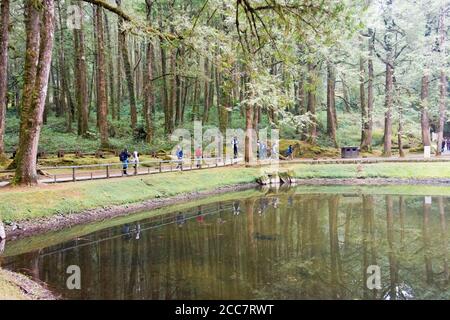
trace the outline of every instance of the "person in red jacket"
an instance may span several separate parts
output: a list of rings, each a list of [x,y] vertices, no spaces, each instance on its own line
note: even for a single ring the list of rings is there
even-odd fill
[[[202,150],[200,146],[199,145],[195,151],[195,157],[197,162],[196,166],[198,167],[196,168],[201,168],[202,156]]]

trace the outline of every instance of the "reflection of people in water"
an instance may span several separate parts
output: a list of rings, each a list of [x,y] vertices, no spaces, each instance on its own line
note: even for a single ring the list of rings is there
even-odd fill
[[[279,199],[280,198],[276,197],[272,199],[272,205],[276,210],[278,207],[279,203]]]
[[[136,230],[135,228],[136,235],[135,239],[138,240],[140,239],[141,229],[141,227],[139,223],[136,224]]]
[[[204,215],[203,217],[201,206],[199,206],[198,209],[197,215],[196,219],[198,223],[204,223]]]
[[[131,239],[131,235],[130,228],[129,224],[126,224],[122,226],[122,233],[125,237],[125,239]]]
[[[265,198],[260,198],[259,200],[259,204],[258,213],[259,215],[263,215],[267,209],[267,208],[269,204],[269,199]]]
[[[288,206],[291,207],[293,206],[293,198],[294,197],[290,196],[288,198]]]
[[[219,224],[222,224],[226,222],[222,217],[222,214],[224,210],[223,208],[223,204],[221,203],[219,203],[218,212],[219,212],[219,216],[217,220],[218,225]]]
[[[176,217],[176,222],[178,226],[178,227],[182,228],[186,221],[185,214],[184,214],[180,212]]]
[[[233,214],[235,215],[239,215],[241,212],[240,207],[240,203],[239,201],[235,201],[233,204]]]

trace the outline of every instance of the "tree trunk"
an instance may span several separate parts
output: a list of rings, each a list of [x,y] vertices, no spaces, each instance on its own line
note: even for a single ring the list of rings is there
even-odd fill
[[[401,157],[405,157],[405,152],[404,154],[402,135],[403,137],[403,109],[400,105],[399,112],[399,117],[398,136],[398,140],[399,156]]]
[[[107,116],[108,106],[108,99],[106,89],[107,84],[106,81],[106,73],[104,45],[103,10],[101,7],[95,7],[95,16],[97,40],[97,44],[96,48],[97,52],[97,73],[98,89],[97,93],[98,97],[97,99],[98,103],[98,122],[100,134],[100,142],[102,147],[104,148],[109,146],[108,128]]]
[[[316,111],[316,72],[315,67],[312,63],[308,63],[308,93],[307,110],[311,116],[308,133],[308,142],[315,145],[317,138],[317,134]]]
[[[154,96],[154,89],[152,81],[153,77],[153,66],[154,56],[152,39],[150,39],[147,44],[146,61],[145,73],[144,96],[144,116],[146,127],[146,142],[151,143],[153,136],[153,119],[152,119],[155,99]],[[147,20],[148,24],[151,24],[151,20],[153,0],[146,0]]]
[[[172,133],[174,129],[174,120],[175,111],[177,108],[177,87],[178,89],[177,80],[176,59],[176,55],[177,49],[173,48],[175,49],[170,50],[170,58],[169,60],[171,76],[169,77],[170,81],[170,91],[168,111],[169,126],[168,129],[169,129],[168,133]]]
[[[167,134],[171,132],[170,125],[170,112],[168,92],[167,85],[167,63],[166,50],[165,50],[162,37],[160,37],[160,49],[161,61],[162,83],[162,102],[165,119],[164,123],[165,125],[165,133]]]
[[[392,53],[388,52],[387,58],[386,69],[386,76],[385,99],[385,109],[386,107],[385,115],[384,138],[384,148],[383,155],[386,157],[392,157],[392,117],[393,95],[393,76],[394,72],[393,65]]]
[[[6,121],[7,97],[8,91],[7,82],[8,76],[7,72],[8,68],[8,53],[9,31],[8,29],[9,25],[9,0],[2,0],[0,12],[0,80],[0,162],[4,156],[5,151],[4,144],[4,137]]]
[[[254,108],[252,104],[248,103],[247,102],[245,111],[246,119],[246,126],[245,147],[245,163],[248,164],[252,161],[253,161],[253,156],[252,152],[254,140],[253,142],[253,115],[254,111],[253,110]]]
[[[439,118],[437,150],[436,155],[440,157],[441,153],[442,144],[444,140],[444,135],[446,116],[446,110],[447,88],[447,78],[444,70],[445,66],[442,66],[440,73],[439,96]],[[445,21],[445,13],[443,9],[441,11],[439,25],[439,36],[440,34],[439,46],[441,57],[441,61],[445,61],[446,56],[445,55],[446,30]]]
[[[128,92],[129,96],[130,110],[131,126],[133,130],[136,128],[137,120],[137,113],[135,91],[135,86],[133,76],[133,72],[130,61],[128,50],[126,43],[126,31],[123,27],[123,19],[119,16],[119,46],[121,51],[127,84]],[[115,0],[118,7],[122,6],[121,5],[121,0]]]
[[[367,99],[367,115],[363,124],[363,136],[361,146],[361,150],[365,152],[372,152],[373,120],[373,115],[374,93],[373,85],[374,79],[374,68],[373,64],[374,44],[374,37],[373,30],[369,28],[369,48],[368,71],[368,76]]]
[[[87,81],[87,71],[85,51],[83,21],[82,19],[83,15],[81,15],[80,28],[78,29],[74,29],[75,60],[75,68],[74,72],[75,76],[75,88],[78,119],[78,135],[82,136],[87,134],[88,128],[88,119],[89,105]],[[77,2],[81,12],[83,9],[82,2]]]
[[[108,78],[110,103],[111,115],[113,120],[117,119],[117,107],[116,96],[117,98],[115,87],[115,79],[116,75],[113,60],[113,52],[111,30],[107,13],[105,11],[104,17],[106,33],[107,46],[108,52]]]
[[[365,61],[362,53],[360,55],[360,59],[359,63],[360,67],[359,73],[360,73],[359,77],[360,97],[361,119],[361,150],[366,152],[367,148],[363,144],[366,139],[366,125],[368,117],[368,112],[366,103],[365,86],[366,77],[365,76],[366,73],[365,68]],[[364,48],[363,37],[362,35],[359,35],[360,50],[363,51]]]
[[[206,81],[205,79],[204,90],[204,108],[203,117],[202,119],[203,125],[207,123],[210,106],[210,97],[209,99],[211,87],[210,89],[209,73],[209,63],[208,59],[205,59],[204,68],[204,74],[207,79]]]
[[[55,21],[54,12],[54,0],[42,0],[42,7],[38,9],[34,0],[28,0],[26,3],[25,13],[26,29],[26,51],[24,77],[24,84],[22,104],[20,115],[20,123],[19,146],[15,160],[17,166],[14,181],[15,184],[29,185],[38,183],[37,170],[37,152],[47,91],[52,56],[52,52],[54,37],[54,25]],[[41,25],[40,12],[37,10],[42,10],[42,23]]]
[[[66,72],[65,61],[64,43],[63,19],[59,1],[57,1],[58,23],[55,27],[57,27],[59,32],[58,63],[59,68],[58,77],[60,82],[59,93],[59,100],[61,104],[62,109],[65,114],[66,124],[66,132],[72,132],[72,113],[68,101],[67,97],[69,93],[67,92],[68,88],[66,81],[65,72]]]
[[[386,157],[392,157],[392,113],[394,89],[394,57],[395,35],[395,23],[392,16],[392,12],[393,0],[386,0],[386,7],[383,15],[386,31],[384,38],[384,47],[386,51],[386,58],[384,62],[386,66],[385,82],[385,115],[384,138],[384,146],[383,155]]]
[[[424,147],[427,146],[431,146],[430,130],[429,115],[428,106],[429,106],[428,102],[429,96],[429,76],[426,70],[422,78],[421,97],[421,123],[422,139]]]
[[[337,117],[336,117],[335,94],[335,86],[336,80],[334,68],[331,63],[328,63],[327,68],[327,133],[332,141],[335,147],[338,148],[337,138],[336,137],[337,125],[336,121]]]

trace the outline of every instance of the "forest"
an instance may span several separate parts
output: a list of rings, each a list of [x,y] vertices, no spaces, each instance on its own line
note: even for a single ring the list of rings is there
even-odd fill
[[[136,148],[142,153],[174,147],[167,137],[178,127],[192,129],[194,121],[201,121],[205,128],[216,125],[222,133],[228,128],[254,129],[279,128],[281,140],[301,142],[313,148],[338,148],[344,146],[358,146],[369,156],[404,156],[409,152],[421,152],[429,146],[438,157],[447,134],[448,66],[447,18],[450,12],[450,2],[441,0],[174,0],[1,0],[0,41],[0,165],[15,170],[14,183],[18,185],[37,184],[38,151],[55,152],[60,149],[89,151],[101,149],[119,150],[125,147]],[[252,141],[245,139],[246,157]],[[8,161],[14,152],[14,161]]]

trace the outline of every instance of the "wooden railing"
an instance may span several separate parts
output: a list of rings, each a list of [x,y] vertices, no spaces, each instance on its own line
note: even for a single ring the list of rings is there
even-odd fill
[[[133,160],[128,162],[128,167],[125,174],[122,162],[102,164],[98,164],[74,166],[49,166],[37,167],[42,174],[39,177],[39,181],[45,183],[55,183],[72,182],[92,180],[117,178],[121,177],[130,176],[146,175],[178,171],[186,171],[197,170],[227,166],[231,166],[238,163],[239,159],[207,158],[202,158],[201,160],[193,159],[152,161],[138,162],[137,166]],[[13,174],[15,170],[1,170],[0,174]],[[3,179],[3,182],[8,181],[8,179]]]

